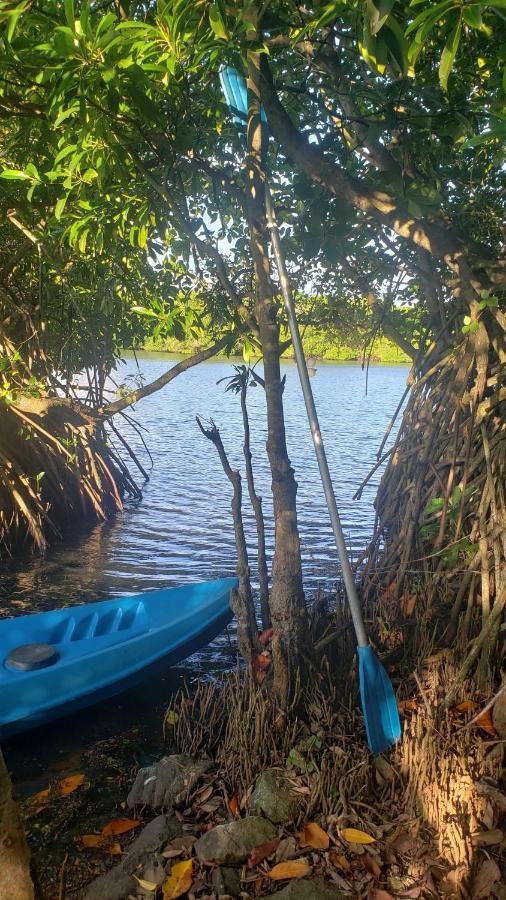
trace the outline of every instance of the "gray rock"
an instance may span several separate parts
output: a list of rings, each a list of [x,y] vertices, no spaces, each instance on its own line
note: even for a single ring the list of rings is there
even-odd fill
[[[212,766],[212,762],[208,760],[198,760],[185,755],[173,755],[163,758],[153,765],[140,769],[127,799],[127,803],[130,808],[136,806],[149,806],[155,809],[168,809],[181,802],[203,774],[207,772]]]
[[[350,900],[351,895],[344,892],[330,883],[325,881],[321,878],[309,879],[304,878],[291,881],[287,886],[280,891],[269,895],[263,900]]]
[[[251,816],[223,825],[219,825],[204,834],[195,844],[195,850],[200,861],[207,862],[215,862],[221,865],[230,865],[239,864],[245,860],[254,849],[262,844],[274,839],[277,832],[272,823],[261,817]]]
[[[147,825],[138,836],[120,862],[106,873],[91,883],[84,896],[84,900],[123,900],[130,894],[135,894],[138,884],[132,874],[147,865],[153,865],[152,855],[161,850],[167,842],[182,834],[181,826],[177,819],[167,816],[158,816]]]
[[[224,896],[238,897],[241,888],[239,872],[233,868],[220,867],[214,870],[212,874],[212,885],[214,893],[220,898]]]
[[[298,799],[291,791],[283,777],[267,770],[258,777],[250,802],[250,810],[255,813],[263,813],[272,823],[283,824],[292,821],[296,815],[298,807]]]

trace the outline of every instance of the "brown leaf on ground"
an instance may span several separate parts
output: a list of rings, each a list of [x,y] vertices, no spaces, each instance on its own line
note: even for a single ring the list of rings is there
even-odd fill
[[[169,876],[163,883],[162,888],[164,900],[175,900],[189,891],[193,883],[193,864],[192,860],[184,860],[173,865]]]
[[[495,883],[501,880],[501,872],[496,862],[491,859],[487,859],[482,864],[477,873],[472,885],[471,895],[474,900],[478,900],[489,897],[492,892],[492,889]]]
[[[465,865],[461,865],[449,871],[439,883],[439,891],[444,894],[448,894],[457,893],[467,873],[467,868]]]
[[[329,853],[329,859],[332,864],[337,868],[343,871],[349,871],[351,868],[351,864],[343,854],[341,854],[334,850]]]
[[[493,714],[492,712],[493,723],[499,735],[502,739],[506,739],[506,690],[503,689],[502,692],[498,695],[493,707]]]
[[[280,842],[279,837],[264,843],[254,849],[248,858],[246,863],[248,868],[253,868],[258,865],[272,855],[276,850]]]
[[[368,892],[367,896],[368,900],[394,900],[393,895],[386,890],[371,886]]]
[[[239,812],[239,803],[237,797],[233,796],[228,802],[228,807],[229,811],[233,816],[237,816]]]
[[[276,864],[268,873],[266,873],[271,880],[286,880],[308,876],[312,872],[312,867],[306,863],[301,861],[287,861]]]
[[[465,717],[466,713],[475,713],[479,707],[477,702],[471,699],[467,699],[448,710],[450,718],[459,720]]]
[[[499,844],[503,841],[504,833],[501,829],[493,829],[487,831],[479,832],[472,835],[471,838],[473,844],[479,846],[491,846]]]
[[[308,846],[315,849],[326,850],[328,849],[330,842],[329,835],[315,822],[305,824],[303,831],[299,834],[297,836],[302,846]]]
[[[123,819],[119,818],[112,821],[105,825],[101,832],[102,835],[116,835],[123,834],[135,829],[142,824],[141,820],[131,819]]]
[[[498,733],[495,727],[492,716],[492,710],[487,710],[478,718],[474,724],[474,727],[478,727],[484,730],[488,734],[493,737],[498,737]]]
[[[119,843],[111,840],[110,836],[106,836],[102,834],[86,834],[75,838],[76,843],[85,848],[90,849],[99,849],[111,855],[122,855],[122,849]]]
[[[360,861],[363,865],[366,871],[373,875],[373,877],[377,880],[381,877],[381,868],[377,861],[369,854],[365,853],[360,857]]]
[[[402,832],[391,842],[390,846],[401,853],[406,853],[414,849],[417,845],[417,839],[411,834],[407,832]]]
[[[397,703],[398,709],[401,714],[405,714],[407,712],[416,711],[418,708],[418,702],[414,699],[407,699],[405,700],[398,700]]]
[[[86,776],[82,773],[73,775],[62,778],[47,788],[40,791],[28,799],[28,815],[34,815],[41,811],[45,806],[53,800],[69,795],[84,783]]]

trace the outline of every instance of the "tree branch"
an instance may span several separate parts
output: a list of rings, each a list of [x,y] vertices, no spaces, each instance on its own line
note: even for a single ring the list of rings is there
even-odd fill
[[[158,378],[141,388],[130,393],[125,397],[108,404],[97,411],[97,416],[103,419],[113,416],[136,403],[141,399],[156,392],[168,384],[180,374],[217,354],[229,344],[232,335],[228,334],[210,347],[182,360]]]

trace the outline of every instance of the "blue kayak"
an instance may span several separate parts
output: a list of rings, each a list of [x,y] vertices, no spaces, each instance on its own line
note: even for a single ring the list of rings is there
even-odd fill
[[[0,620],[0,737],[10,736],[111,696],[138,681],[148,667],[162,659],[172,664],[178,662],[216,637],[232,617],[229,601],[231,592],[237,585],[235,577],[162,590]]]

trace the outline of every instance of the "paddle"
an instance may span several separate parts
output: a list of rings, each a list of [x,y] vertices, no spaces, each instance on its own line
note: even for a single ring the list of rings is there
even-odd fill
[[[291,335],[297,367],[324,491],[342,571],[349,606],[356,635],[358,647],[360,695],[369,748],[375,754],[380,753],[389,747],[400,737],[401,729],[396,699],[391,682],[384,668],[375,655],[368,641],[360,603],[348,556],[343,532],[331,479],[295,311],[295,307],[269,186],[266,181],[265,190],[267,221],[271,236],[272,246]],[[243,126],[248,110],[246,84],[244,78],[232,68],[228,67],[221,70],[220,79],[227,102],[234,114],[234,119]]]

